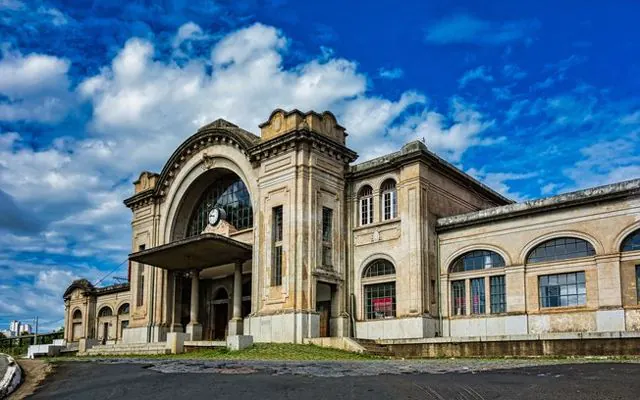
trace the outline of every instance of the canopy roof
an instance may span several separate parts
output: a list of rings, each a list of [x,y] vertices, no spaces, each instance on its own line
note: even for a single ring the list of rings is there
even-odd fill
[[[252,258],[252,246],[248,244],[214,233],[205,233],[198,235],[170,243],[134,253],[129,255],[129,260],[173,271],[197,269],[202,269],[224,265],[236,262],[243,262]]]

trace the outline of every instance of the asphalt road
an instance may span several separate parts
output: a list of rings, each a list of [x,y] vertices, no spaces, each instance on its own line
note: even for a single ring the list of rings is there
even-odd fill
[[[328,377],[290,374],[275,374],[244,367],[231,371],[220,369],[198,372],[159,372],[143,364],[113,364],[71,362],[58,364],[54,372],[36,392],[32,399],[175,399],[179,398],[252,399],[430,399],[438,400],[451,399],[475,400],[494,399],[572,399],[640,399],[640,364],[605,363],[556,365],[462,373],[384,374],[380,375]]]

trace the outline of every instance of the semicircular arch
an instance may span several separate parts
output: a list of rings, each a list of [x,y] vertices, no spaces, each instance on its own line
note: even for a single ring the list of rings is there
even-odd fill
[[[584,240],[593,246],[596,255],[603,254],[604,248],[602,244],[597,239],[590,235],[580,231],[567,230],[563,230],[542,235],[537,237],[526,244],[521,251],[518,257],[518,263],[523,265],[527,263],[527,258],[531,251],[539,245],[549,240],[563,238],[575,238]]]

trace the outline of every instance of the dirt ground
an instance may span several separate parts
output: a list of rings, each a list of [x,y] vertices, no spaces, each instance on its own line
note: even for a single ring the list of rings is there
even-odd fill
[[[19,387],[9,398],[9,400],[16,400],[23,399],[34,393],[35,390],[53,370],[52,365],[41,360],[17,360],[23,371],[23,382]]]

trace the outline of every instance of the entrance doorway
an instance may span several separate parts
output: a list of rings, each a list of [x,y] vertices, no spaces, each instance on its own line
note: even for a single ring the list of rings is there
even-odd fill
[[[108,322],[104,322],[103,325],[103,331],[102,340],[102,344],[106,344],[107,340],[108,340],[109,324]]]
[[[332,298],[333,290],[332,285],[318,281],[316,288],[316,310],[319,314],[319,337],[330,337],[331,335]]]
[[[226,338],[229,319],[229,314],[228,310],[229,306],[229,297],[227,291],[221,287],[216,293],[213,303],[214,324],[213,331],[213,340],[223,340]]]

